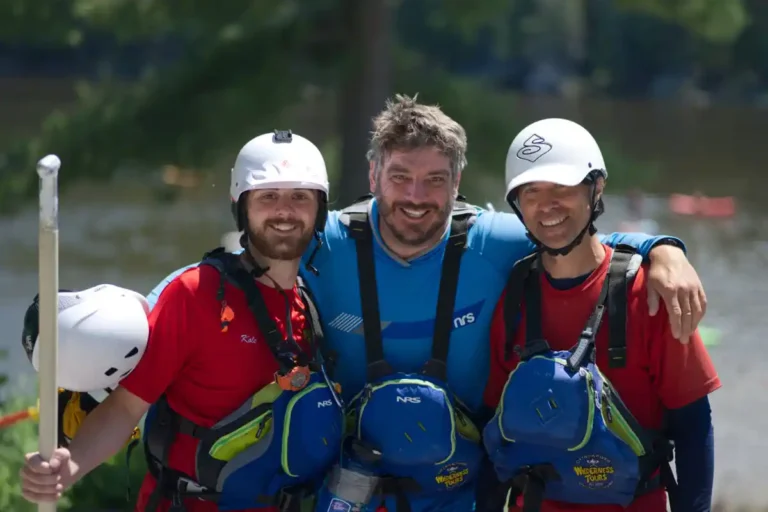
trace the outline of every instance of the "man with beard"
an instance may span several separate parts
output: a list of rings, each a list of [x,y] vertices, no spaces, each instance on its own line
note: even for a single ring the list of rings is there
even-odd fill
[[[463,128],[435,106],[422,105],[407,96],[398,96],[375,118],[369,160],[370,197],[342,211],[330,212],[325,231],[304,257],[320,274],[306,273],[305,277],[317,301],[329,349],[334,353],[334,377],[341,384],[343,396],[351,402],[357,442],[350,442],[341,469],[335,468],[321,497],[317,510],[345,510],[364,508],[370,493],[387,495],[384,506],[392,509],[472,511],[478,468],[479,439],[475,425],[481,426],[486,418],[481,405],[490,362],[489,330],[493,310],[514,262],[535,250],[516,215],[483,211],[457,200],[459,184],[466,161],[466,135]],[[703,293],[697,277],[675,239],[634,234],[606,236],[603,241],[610,246],[622,243],[635,246],[651,260],[649,296],[657,300],[651,307],[658,307],[657,290],[668,305],[673,332],[685,343],[704,312]],[[368,481],[369,492],[347,495],[354,465],[377,477]],[[164,281],[148,297],[150,303],[165,285]],[[531,140],[527,152],[536,150],[536,140]],[[370,503],[374,509],[382,504],[378,497]]]
[[[231,173],[232,208],[245,250],[238,256],[217,249],[205,256],[202,263],[180,274],[168,284],[150,313],[147,349],[133,372],[87,417],[67,449],[59,448],[51,461],[42,461],[38,453],[28,454],[22,473],[23,495],[37,503],[58,500],[62,492],[121,449],[125,440],[146,412],[144,439],[149,469],[134,510],[144,512],[166,511],[211,512],[218,510],[298,510],[303,494],[312,493],[340,453],[343,413],[333,384],[327,378],[317,346],[322,337],[314,308],[298,277],[301,256],[315,233],[324,229],[327,212],[328,180],[323,156],[311,142],[288,131],[277,131],[254,138],[241,149]]]

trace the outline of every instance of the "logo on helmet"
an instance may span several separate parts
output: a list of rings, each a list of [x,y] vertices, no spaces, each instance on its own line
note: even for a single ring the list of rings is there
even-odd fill
[[[547,153],[552,150],[552,145],[546,142],[544,138],[536,134],[533,134],[524,142],[523,147],[519,149],[516,155],[519,158],[533,163]]]

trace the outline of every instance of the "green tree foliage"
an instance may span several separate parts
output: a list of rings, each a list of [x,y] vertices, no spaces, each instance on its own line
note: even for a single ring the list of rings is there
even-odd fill
[[[617,0],[618,5],[626,9],[645,13],[678,23],[709,41],[719,43],[728,43],[733,42],[746,26],[749,20],[744,5],[741,1],[729,0]]]
[[[166,69],[147,68],[143,78],[132,84],[117,83],[106,76],[98,85],[80,86],[80,106],[69,113],[54,112],[45,122],[38,137],[13,145],[0,163],[0,209],[11,209],[36,191],[35,160],[49,152],[59,153],[67,169],[62,187],[79,177],[106,178],[123,165],[141,170],[168,163],[184,166],[209,166],[225,160],[251,135],[274,128],[287,106],[302,105],[311,91],[339,91],[335,96],[340,115],[330,115],[326,126],[301,128],[321,143],[342,137],[340,165],[349,174],[339,178],[350,192],[340,194],[343,202],[359,194],[364,183],[363,160],[365,139],[360,132],[386,96],[392,76],[399,90],[412,93],[421,90],[423,100],[443,104],[449,113],[467,125],[473,154],[478,158],[485,142],[494,142],[489,126],[502,122],[503,107],[488,106],[489,119],[478,119],[478,102],[493,97],[492,93],[458,97],[462,86],[445,74],[405,52],[396,53],[394,73],[389,71],[389,26],[376,30],[351,30],[357,24],[370,22],[373,7],[350,18],[348,0],[228,0],[220,3],[201,0],[42,0],[31,3],[25,0],[0,1],[0,38],[11,41],[48,41],[50,45],[80,44],[86,28],[117,34],[123,41],[140,41],[169,36],[185,41],[185,55],[179,63]],[[731,40],[743,27],[747,20],[740,0],[617,0],[625,9],[638,10],[676,21],[703,37],[716,41]],[[431,25],[451,28],[469,38],[485,29],[502,38],[518,2],[487,0],[479,3],[456,0],[426,0]],[[377,0],[379,7],[397,8],[396,2]],[[358,93],[362,90],[376,89],[367,95]],[[497,153],[507,144],[490,150]],[[378,17],[387,25],[389,17]]]

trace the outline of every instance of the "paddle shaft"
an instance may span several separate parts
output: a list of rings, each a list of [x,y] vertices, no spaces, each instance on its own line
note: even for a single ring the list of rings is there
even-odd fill
[[[56,447],[58,438],[58,420],[57,416],[58,396],[57,383],[58,339],[59,239],[58,216],[58,174],[60,167],[60,160],[54,155],[49,155],[38,161],[37,170],[40,177],[39,201],[40,205],[39,234],[39,337],[38,341],[39,347],[39,451],[43,460],[50,460]],[[56,512],[56,503],[38,504],[38,512]]]

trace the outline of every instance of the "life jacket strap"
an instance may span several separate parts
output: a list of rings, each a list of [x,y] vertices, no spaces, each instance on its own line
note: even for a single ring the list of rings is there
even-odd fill
[[[375,237],[369,220],[369,206],[372,196],[364,196],[354,204],[342,210],[340,220],[349,230],[350,237],[355,240],[360,299],[367,359],[367,381],[371,383],[395,372],[384,357],[381,323],[375,267],[374,249]],[[444,382],[447,380],[447,361],[449,350],[450,335],[453,328],[453,316],[462,256],[467,245],[468,231],[477,216],[477,210],[461,197],[455,202],[451,217],[450,231],[443,259],[434,327],[431,356],[422,369],[422,373]]]

